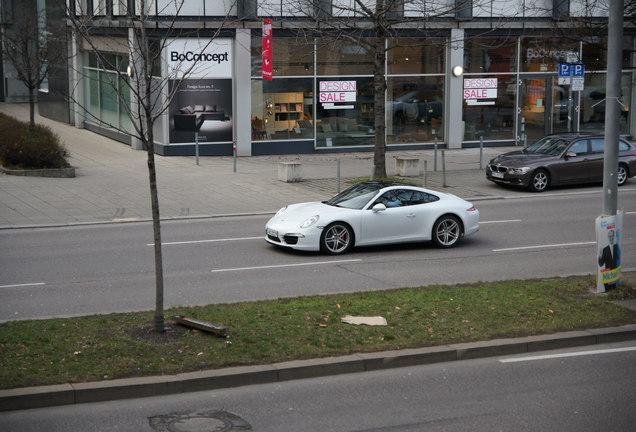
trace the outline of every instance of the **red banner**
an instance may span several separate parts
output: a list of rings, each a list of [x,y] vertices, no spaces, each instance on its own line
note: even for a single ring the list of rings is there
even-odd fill
[[[272,23],[272,19],[263,19],[262,42],[262,79],[272,80],[273,76],[273,44]]]

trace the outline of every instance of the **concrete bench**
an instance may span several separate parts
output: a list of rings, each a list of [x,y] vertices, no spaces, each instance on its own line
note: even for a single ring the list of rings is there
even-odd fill
[[[302,181],[302,164],[299,162],[278,162],[278,180],[285,182],[297,182]]]
[[[396,167],[396,171],[398,176],[408,177],[420,175],[419,164],[419,158],[395,158]]]

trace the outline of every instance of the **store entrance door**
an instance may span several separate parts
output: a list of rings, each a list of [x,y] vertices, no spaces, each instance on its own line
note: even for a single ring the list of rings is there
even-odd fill
[[[567,88],[558,86],[555,78],[551,76],[533,76],[531,77],[521,77],[520,82],[519,97],[518,140],[521,145],[531,144],[546,135],[553,133],[566,132],[572,128],[569,114],[570,108],[570,99]]]

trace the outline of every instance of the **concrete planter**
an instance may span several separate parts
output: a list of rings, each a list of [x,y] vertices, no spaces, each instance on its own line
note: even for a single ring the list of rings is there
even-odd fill
[[[64,178],[75,178],[75,167],[52,169],[31,169],[17,170],[0,167],[0,172],[10,175],[23,176],[45,177]]]
[[[302,164],[299,162],[278,162],[278,180],[285,182],[298,182],[302,181]]]
[[[398,175],[403,177],[416,176],[420,175],[419,164],[419,158],[395,158],[396,170]]]

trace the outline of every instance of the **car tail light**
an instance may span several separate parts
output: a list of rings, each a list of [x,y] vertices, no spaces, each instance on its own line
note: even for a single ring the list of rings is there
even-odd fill
[[[477,211],[476,207],[474,206],[471,207],[466,210],[466,211],[470,212],[475,211]]]

